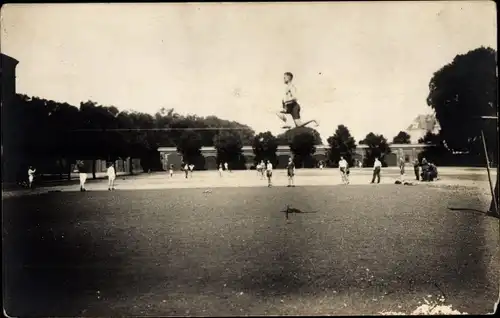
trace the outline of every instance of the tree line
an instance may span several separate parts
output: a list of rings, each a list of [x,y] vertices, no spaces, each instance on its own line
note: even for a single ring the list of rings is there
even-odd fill
[[[102,159],[112,161],[117,159],[140,158],[143,170],[158,170],[162,168],[158,147],[176,147],[185,162],[193,163],[198,168],[204,167],[201,146],[212,146],[216,148],[218,163],[228,162],[233,169],[245,169],[246,163],[242,151],[243,146],[252,145],[255,156],[255,163],[265,159],[277,164],[277,145],[289,145],[296,167],[309,167],[315,164],[313,156],[322,139],[316,130],[309,128],[295,128],[277,136],[267,132],[257,133],[247,125],[213,116],[180,115],[173,109],[161,109],[153,115],[135,111],[120,111],[114,106],[104,106],[92,101],[81,102],[79,107],[64,103],[18,94],[11,105],[4,105],[2,111],[2,130],[3,134],[2,159],[4,172],[20,171],[25,172],[26,165],[49,159],[63,159],[70,164],[82,159],[93,160]],[[462,55],[457,55],[453,61],[436,72],[430,80],[427,103],[434,111],[442,129],[438,134],[429,133],[418,142],[435,145],[422,154],[437,161],[451,161],[456,152],[465,153],[469,157],[479,156],[482,152],[481,129],[484,133],[491,158],[498,158],[497,120],[478,120],[478,116],[496,116],[497,105],[496,82],[496,51],[490,48],[479,48]],[[327,140],[330,147],[325,164],[335,166],[342,155],[352,166],[357,143],[346,126],[340,124]],[[391,152],[389,141],[382,135],[371,132],[358,143],[366,145],[363,166],[372,166],[375,157],[381,158],[384,165],[384,157]],[[392,139],[392,143],[410,143],[410,136],[402,130]]]
[[[176,147],[185,162],[193,163],[200,168],[204,166],[201,150],[202,146],[212,146],[217,149],[217,163],[227,162],[235,169],[245,169],[246,163],[242,151],[243,146],[252,145],[255,156],[255,163],[265,159],[277,164],[276,152],[278,145],[289,145],[297,167],[309,167],[315,164],[313,157],[317,145],[322,144],[322,138],[316,130],[307,127],[292,129],[275,137],[270,131],[257,134],[249,126],[233,121],[226,120],[213,116],[180,115],[173,109],[161,109],[153,115],[135,111],[120,111],[114,106],[104,106],[92,101],[81,102],[79,107],[66,103],[18,94],[12,105],[5,105],[2,116],[3,138],[2,158],[4,163],[8,163],[9,170],[20,170],[23,174],[27,165],[47,160],[57,160],[69,163],[67,168],[78,160],[107,160],[112,162],[118,159],[140,158],[143,170],[157,170],[162,169],[161,159],[157,150],[161,147]],[[327,162],[333,165],[339,160],[340,155],[344,155],[348,160],[352,160],[356,144],[347,127],[340,125],[334,135],[327,139],[331,147]],[[366,143],[372,145],[372,152],[380,148],[382,152],[388,152],[385,138],[370,133],[366,139]]]

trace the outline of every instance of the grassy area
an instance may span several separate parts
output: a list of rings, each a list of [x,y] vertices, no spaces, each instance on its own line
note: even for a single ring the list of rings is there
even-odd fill
[[[498,246],[497,220],[472,213],[451,211],[447,207],[483,209],[489,204],[476,193],[389,185],[378,186],[271,188],[218,188],[209,193],[194,189],[100,192],[70,192],[9,199],[4,202],[4,229],[6,252],[7,313],[12,316],[39,315],[155,315],[376,314],[382,311],[412,312],[427,295],[437,296],[446,293],[446,302],[459,310],[471,313],[485,313],[490,311],[498,292],[491,259]],[[286,204],[307,213],[290,213],[288,221],[282,211]]]

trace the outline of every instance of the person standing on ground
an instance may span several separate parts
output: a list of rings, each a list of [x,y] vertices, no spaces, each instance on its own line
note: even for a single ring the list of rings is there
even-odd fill
[[[348,168],[348,164],[346,160],[345,160],[343,156],[341,156],[340,159],[339,164],[339,168],[341,175],[342,182],[345,184],[349,184],[348,173],[347,175]]]
[[[83,161],[79,161],[77,164],[77,168],[79,173],[80,187],[80,191],[82,192],[86,191],[85,185],[87,178],[87,170],[85,165]]]
[[[29,181],[28,185],[30,189],[33,189],[33,185],[35,173],[36,173],[36,169],[35,169],[31,166],[29,166],[28,173],[28,181]]]
[[[403,157],[400,157],[399,161],[400,175],[400,179],[402,183],[404,181],[405,169],[405,161]]]
[[[261,165],[260,176],[261,174],[261,179],[264,179],[264,174],[266,169],[266,165],[263,159],[260,164]]]
[[[193,172],[195,165],[194,164],[189,164],[189,170],[191,179],[192,177]]]
[[[185,173],[185,177],[186,179],[188,178],[189,170],[189,166],[186,162],[183,167],[184,173]]]
[[[218,169],[220,177],[224,176],[223,175],[223,165],[221,162],[219,165],[219,169]]]
[[[174,170],[173,172],[174,166],[173,164],[170,164],[169,169],[169,174],[172,179],[173,176],[173,174]]]
[[[227,171],[229,170],[229,167],[227,162],[225,162],[224,165],[224,170]]]
[[[418,182],[420,179],[420,174],[419,176],[420,170],[419,172],[420,168],[419,166],[420,166],[418,159],[415,159],[413,166],[414,168],[415,177]]]
[[[268,187],[271,187],[272,185],[272,174],[273,166],[269,160],[267,160],[266,169],[266,174],[268,181]]]
[[[291,156],[289,158],[287,166],[288,185],[287,187],[295,187],[294,181],[295,171],[295,165]]]
[[[382,164],[379,159],[380,158],[375,158],[373,169],[373,175],[371,183],[375,183],[375,179],[377,179],[377,184],[380,183],[380,175]]]
[[[114,182],[116,178],[116,172],[114,166],[112,162],[108,163],[107,173],[108,179],[108,191],[115,190],[114,186]]]

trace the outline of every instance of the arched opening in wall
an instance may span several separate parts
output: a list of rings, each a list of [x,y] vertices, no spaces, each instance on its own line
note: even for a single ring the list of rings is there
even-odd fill
[[[322,162],[323,162],[323,165],[326,164],[327,156],[323,154],[316,154],[313,156],[314,160],[314,166],[317,167],[318,167],[319,163]]]
[[[276,166],[278,169],[282,169],[286,168],[288,162],[288,158],[291,156],[282,154],[280,155],[278,155],[277,159],[278,161]]]
[[[396,154],[394,153],[390,153],[385,156],[384,160],[388,167],[389,166],[397,166],[397,161],[398,159]]]
[[[206,170],[216,170],[217,168],[217,161],[216,156],[209,156],[205,157],[205,166]]]
[[[251,154],[253,155],[244,155],[245,159],[245,167],[247,170],[254,169],[255,169],[255,155]]]

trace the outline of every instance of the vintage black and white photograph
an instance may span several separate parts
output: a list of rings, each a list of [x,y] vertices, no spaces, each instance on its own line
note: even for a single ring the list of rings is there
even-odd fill
[[[498,134],[497,9],[494,1],[358,1],[352,2],[141,3],[5,4],[0,10],[2,153],[2,270],[4,315],[11,317],[234,316],[440,315],[493,314],[497,309],[500,292],[500,216],[498,208]]]

